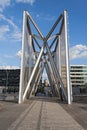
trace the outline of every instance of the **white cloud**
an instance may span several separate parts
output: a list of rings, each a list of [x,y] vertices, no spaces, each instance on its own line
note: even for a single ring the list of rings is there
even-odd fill
[[[38,13],[40,14],[36,14],[36,18],[47,21],[49,21],[47,22],[55,20],[55,16],[53,16],[49,14],[48,14]]]
[[[0,8],[0,12],[4,11],[3,10],[1,6]]]
[[[21,34],[20,30],[14,22],[10,19],[9,19],[2,14],[0,14],[0,20],[2,20],[8,22],[6,23],[10,25],[8,25],[9,27],[9,31],[10,35],[9,33],[8,37],[9,38],[13,41],[20,41],[21,39]],[[6,33],[6,29],[3,30],[3,34]],[[10,26],[13,27],[13,32],[10,28]],[[0,36],[2,33],[2,32],[0,32]],[[5,26],[4,24],[3,26]],[[1,40],[1,36],[0,38]],[[5,32],[4,33],[4,31],[5,31]]]
[[[19,29],[15,29],[17,30],[14,30],[10,37],[12,41],[21,41],[21,37],[22,37],[21,33]]]
[[[47,21],[53,21],[55,18],[55,16],[52,16],[48,14],[49,15],[45,15],[47,16],[43,18]]]
[[[71,48],[70,49],[70,58],[71,60],[79,58],[87,58],[87,46],[85,45],[80,44],[76,45]]]
[[[14,56],[5,54],[3,57],[6,58],[14,58]]]
[[[16,55],[17,56],[20,58],[21,58],[22,52],[22,50],[19,50]]]
[[[36,17],[39,18],[41,16],[38,14],[36,14]]]
[[[5,7],[10,5],[11,0],[0,0],[0,12],[2,12]]]
[[[30,3],[28,4],[33,5],[35,1],[36,0],[16,0],[16,2],[25,3]]]
[[[2,14],[0,14],[0,19],[1,19],[7,22],[11,25],[16,29],[18,28],[12,20],[7,18]]]
[[[0,26],[0,39],[5,39],[6,35],[10,30],[8,25],[4,25],[6,26]]]
[[[10,66],[6,65],[8,66],[0,66],[0,69],[20,69],[19,66]]]
[[[26,50],[25,53],[25,58],[27,59],[28,58],[32,59],[33,57],[33,61],[35,59],[35,55],[34,52],[32,56],[31,53],[29,56],[29,54]],[[21,58],[22,54],[22,50],[19,50],[16,54],[17,57]]]

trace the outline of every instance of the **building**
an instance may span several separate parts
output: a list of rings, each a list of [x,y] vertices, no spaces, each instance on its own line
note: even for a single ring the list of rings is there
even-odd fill
[[[11,68],[0,68],[0,90],[1,94],[3,90],[4,93],[5,91],[8,92],[15,92],[19,91],[19,87],[20,73],[20,69],[16,68],[11,67],[13,68],[9,67]]]
[[[71,65],[70,68],[70,75],[71,83],[73,91],[73,94],[86,94],[87,92],[87,65]]]
[[[45,86],[49,86],[49,82],[46,78],[44,81]]]
[[[73,93],[73,95],[83,94],[87,94],[87,65],[71,65],[70,68],[70,76],[71,82]],[[13,92],[14,91],[19,91],[19,87],[20,73],[20,68],[10,67],[9,69],[8,67],[6,68],[7,67],[1,68],[0,66],[0,94],[3,90],[4,89],[9,92],[9,91]],[[44,82],[47,87],[49,84],[48,80],[45,80]],[[65,74],[66,73],[63,73],[63,77]],[[65,72],[65,68],[64,71],[62,72]]]

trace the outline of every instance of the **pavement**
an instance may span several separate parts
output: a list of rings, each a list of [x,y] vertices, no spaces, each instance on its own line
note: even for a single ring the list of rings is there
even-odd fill
[[[68,105],[64,103],[59,102],[58,99],[54,98],[31,98],[31,99],[23,104],[17,105],[19,104],[13,103],[12,102],[9,106],[9,103],[3,103],[2,101],[2,106],[3,106],[1,110],[0,111],[0,130],[87,130],[87,128],[86,123],[84,128],[84,122],[83,125],[74,118],[75,116],[73,117],[75,110],[74,111],[72,115],[72,112],[72,111],[70,107],[71,106],[75,105],[73,104],[69,106],[70,105]],[[82,111],[80,112],[84,113],[85,111],[85,115],[87,118],[87,111],[84,110],[84,112]],[[77,118],[78,118],[80,114],[76,117]],[[85,120],[87,123],[86,117]],[[84,117],[81,118],[84,119]],[[75,108],[77,108],[76,106]]]
[[[31,101],[28,101],[28,103],[22,104],[20,104],[20,105],[15,102],[11,101],[13,102],[9,101],[0,101],[0,130],[7,130],[12,123],[17,119],[18,119],[23,112],[28,108],[31,103]]]

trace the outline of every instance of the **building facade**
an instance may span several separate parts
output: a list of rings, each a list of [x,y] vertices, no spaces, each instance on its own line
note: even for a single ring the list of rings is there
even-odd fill
[[[71,82],[73,95],[83,94],[87,94],[87,65],[71,65],[70,68],[70,80]],[[4,89],[9,92],[9,91],[13,92],[11,91],[19,91],[19,87],[20,75],[20,69],[16,68],[10,68],[8,69],[0,68],[0,91],[2,91]],[[49,84],[47,83],[49,82],[45,81],[46,84]],[[63,73],[63,77],[65,74],[65,73]],[[64,71],[65,72],[65,68]]]
[[[71,83],[73,91],[73,94],[78,94],[76,93],[81,94],[86,94],[87,92],[87,65],[71,65],[70,68],[70,75]]]
[[[6,92],[4,91],[9,92],[18,92],[19,91],[19,87],[20,73],[20,69],[11,68],[7,69],[9,68],[5,69],[0,69],[0,91]]]

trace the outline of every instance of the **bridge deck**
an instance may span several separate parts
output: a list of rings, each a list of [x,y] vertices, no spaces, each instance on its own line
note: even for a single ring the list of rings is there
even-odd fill
[[[87,108],[87,104],[80,104],[78,105],[74,104],[69,106],[66,104],[61,103],[59,102],[58,104],[58,99],[54,98],[50,99],[51,98],[47,98],[41,99],[43,98],[38,98],[34,99],[34,98],[25,103],[20,105],[13,103],[4,102],[0,102],[1,105],[0,106],[1,107],[0,112],[0,130],[82,130],[87,129]],[[75,112],[78,113],[78,117],[75,113]],[[85,108],[86,108],[86,109],[82,109]],[[81,115],[83,114],[84,116]],[[81,118],[82,116],[82,120]]]

